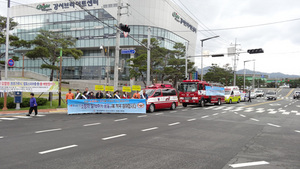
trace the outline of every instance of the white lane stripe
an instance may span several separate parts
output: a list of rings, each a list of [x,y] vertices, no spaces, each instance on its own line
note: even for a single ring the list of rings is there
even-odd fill
[[[142,116],[138,116],[138,118],[145,117],[147,117],[147,115],[140,115]]]
[[[241,114],[239,115],[242,117],[247,117],[245,115]]]
[[[187,109],[183,109],[185,110],[181,110],[184,111],[189,111]]]
[[[270,123],[266,123],[269,125],[275,127],[281,127],[281,126]]]
[[[225,111],[223,112],[221,113],[223,114],[228,113]]]
[[[38,153],[40,154],[44,154],[57,151],[71,148],[79,146],[77,145],[69,145],[71,146],[67,146],[59,148],[48,150],[40,152]]]
[[[178,111],[172,111],[169,113],[176,113]]]
[[[203,119],[208,117],[210,116],[203,116],[200,118],[204,118]]]
[[[0,136],[0,139],[3,139],[4,137],[5,136]]]
[[[157,113],[154,115],[162,115],[164,113]]]
[[[33,117],[25,116],[12,116],[17,118],[21,118],[28,119],[26,118],[31,118]]]
[[[235,112],[233,113],[237,114],[239,113]]]
[[[38,133],[36,134],[41,133],[49,132],[63,130],[60,128],[56,128],[58,129],[51,129],[47,130],[37,131],[34,133]]]
[[[144,132],[146,131],[149,131],[154,130],[159,128],[157,127],[152,127],[154,128],[151,128],[140,130]]]
[[[197,119],[193,118],[195,119],[190,119],[186,120],[190,122],[191,121],[195,121]]]
[[[213,114],[213,116],[215,116],[219,114],[220,113],[217,113]]]
[[[101,139],[105,141],[106,140],[107,140],[116,138],[126,136],[126,134],[122,134],[114,136],[103,138]]]
[[[193,110],[196,110],[201,108],[193,108]]]
[[[97,125],[102,124],[100,123],[90,123],[92,124],[87,124],[83,125],[84,127]]]
[[[16,120],[18,118],[0,118],[2,120]]]
[[[44,117],[46,115],[38,115],[40,114],[36,115],[38,117]]]
[[[283,107],[289,107],[287,105]]]
[[[180,123],[180,122],[177,122],[173,123],[167,125],[170,126],[181,124]]]
[[[232,164],[228,165],[231,166],[233,168],[247,167],[250,166],[264,165],[269,164],[269,162],[263,161],[258,161],[256,162],[250,162],[246,163]]]
[[[300,131],[299,130],[295,130],[295,132],[300,133]]]
[[[208,108],[203,108],[207,110],[207,109],[211,109],[215,107],[206,107]]]
[[[249,118],[254,121],[258,121],[260,120],[253,118]]]
[[[120,119],[114,120],[115,122],[127,120],[129,118],[122,118],[124,119]]]

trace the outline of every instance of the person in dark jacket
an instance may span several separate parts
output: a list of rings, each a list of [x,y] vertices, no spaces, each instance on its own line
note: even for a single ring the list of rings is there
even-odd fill
[[[30,116],[33,110],[34,110],[35,114],[35,117],[38,113],[37,106],[36,98],[34,97],[34,93],[29,94],[31,95],[30,102],[30,107],[28,115],[27,113],[26,116]]]
[[[77,89],[77,93],[75,95],[75,100],[80,99],[82,99],[82,94],[81,94],[79,89]]]
[[[120,99],[119,91],[117,91],[119,90],[115,91],[114,98],[116,99]]]
[[[103,99],[104,96],[103,95],[102,91],[98,91],[96,94],[96,99]]]
[[[249,90],[248,102],[252,102],[251,99],[251,90]]]
[[[91,90],[89,97],[88,95],[88,99],[95,99],[97,97],[95,97],[93,92]]]
[[[106,99],[111,99],[112,98],[111,94],[107,91],[106,92]]]

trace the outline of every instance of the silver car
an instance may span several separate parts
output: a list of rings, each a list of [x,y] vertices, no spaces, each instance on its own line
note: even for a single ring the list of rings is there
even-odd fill
[[[277,98],[277,92],[275,91],[268,91],[265,96],[267,99],[268,100],[276,100]]]

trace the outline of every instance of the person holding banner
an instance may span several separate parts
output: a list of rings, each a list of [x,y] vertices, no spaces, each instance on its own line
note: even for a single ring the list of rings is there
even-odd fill
[[[136,93],[134,93],[133,98],[134,99],[140,99],[141,98],[139,92],[140,91],[136,91]]]
[[[81,94],[79,89],[76,90],[77,93],[75,95],[75,100],[80,99],[82,99],[82,94]]]
[[[95,97],[93,92],[90,92],[90,96],[89,94],[88,99],[96,99],[96,97]]]
[[[127,99],[127,93],[125,92],[123,92],[122,99]]]
[[[82,99],[88,99],[88,96],[86,90],[84,93],[83,91]]]
[[[102,91],[98,91],[96,94],[96,99],[103,99],[103,95]]]
[[[71,89],[69,89],[69,93],[66,94],[66,102],[67,104],[69,99],[74,99],[74,94],[73,94]]]
[[[27,113],[26,116],[30,116],[33,110],[34,110],[35,114],[35,117],[38,113],[37,106],[36,98],[35,100],[34,93],[29,94],[31,95],[30,102],[30,107],[28,115]]]
[[[106,99],[111,99],[112,98],[111,94],[107,91],[106,92]]]
[[[90,92],[87,86],[85,89],[86,97],[90,95]]]
[[[116,91],[115,92],[114,98],[117,99],[121,99],[119,95],[119,91],[118,90]]]
[[[148,99],[148,95],[147,95],[145,90],[143,90],[143,93],[141,95],[141,99],[143,99],[147,100]]]

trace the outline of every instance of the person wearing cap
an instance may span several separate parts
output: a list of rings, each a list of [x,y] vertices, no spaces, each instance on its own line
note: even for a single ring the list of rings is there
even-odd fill
[[[38,113],[37,106],[36,98],[34,97],[34,93],[31,93],[30,96],[31,96],[30,101],[30,107],[28,115],[27,113],[26,116],[30,116],[33,110],[34,110],[35,114],[35,117]]]
[[[69,93],[66,94],[66,103],[68,103],[68,100],[73,99],[74,99],[74,94],[73,94],[71,89],[69,89]]]

